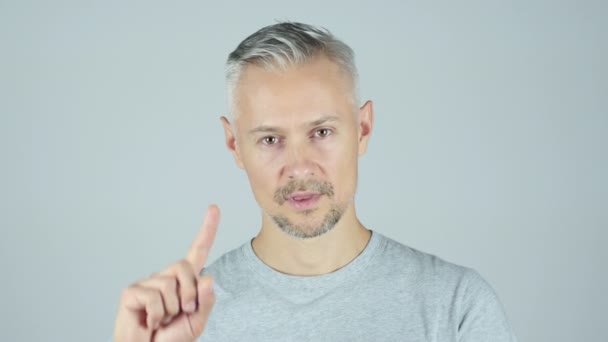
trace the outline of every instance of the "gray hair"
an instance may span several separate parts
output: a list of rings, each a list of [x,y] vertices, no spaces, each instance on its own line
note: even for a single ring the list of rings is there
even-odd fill
[[[343,69],[351,78],[353,87],[352,101],[354,106],[358,106],[358,74],[355,64],[353,50],[346,44],[331,34],[327,29],[296,22],[281,22],[263,28],[254,33],[241,42],[234,51],[230,53],[226,65],[226,81],[228,102],[230,113],[234,116],[234,103],[233,94],[244,68],[249,65],[260,66],[268,70],[277,69],[285,70],[288,66],[303,64],[320,55],[324,55]]]

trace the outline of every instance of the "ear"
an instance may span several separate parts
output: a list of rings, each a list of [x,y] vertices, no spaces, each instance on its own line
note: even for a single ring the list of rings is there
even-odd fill
[[[359,133],[358,137],[359,145],[359,156],[362,156],[366,152],[368,144],[372,131],[374,120],[373,104],[371,100],[368,100],[359,110]]]
[[[220,118],[223,125],[225,136],[225,143],[228,150],[232,153],[236,163],[239,168],[244,169],[244,165],[242,161],[236,140],[236,136],[232,126],[229,121],[226,117],[223,116]]]

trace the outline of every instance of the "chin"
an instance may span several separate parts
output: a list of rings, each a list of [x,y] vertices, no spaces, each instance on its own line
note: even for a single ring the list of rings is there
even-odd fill
[[[332,230],[342,217],[346,208],[341,207],[333,204],[328,211],[323,215],[319,215],[320,211],[319,208],[298,212],[297,219],[290,218],[285,215],[270,215],[277,227],[290,236],[299,239],[309,239],[321,236]]]

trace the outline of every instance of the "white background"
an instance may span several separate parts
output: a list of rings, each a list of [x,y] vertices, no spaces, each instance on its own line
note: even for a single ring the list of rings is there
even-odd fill
[[[0,229],[0,323],[1,341],[103,341],[110,337],[121,288],[183,257],[201,222],[208,203],[218,203],[224,213],[211,260],[250,239],[259,229],[260,215],[244,173],[237,168],[225,148],[219,116],[226,114],[223,73],[225,59],[241,40],[263,26],[287,19],[325,26],[353,47],[361,74],[361,98],[375,100],[376,124],[368,153],[361,160],[357,204],[360,217],[367,226],[412,247],[478,270],[495,288],[521,341],[606,341],[608,190],[608,67],[608,14],[606,1],[375,1],[357,2],[217,1],[0,1]]]

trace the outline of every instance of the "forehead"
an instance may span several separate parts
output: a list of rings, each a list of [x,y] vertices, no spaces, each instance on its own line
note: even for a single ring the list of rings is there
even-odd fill
[[[342,116],[352,112],[352,81],[339,65],[324,57],[318,57],[305,64],[290,66],[283,70],[278,68],[269,70],[259,66],[249,65],[243,72],[235,90],[235,109],[238,114],[239,125],[243,124],[249,126],[264,124],[272,124],[276,125],[311,121],[323,116],[332,115]]]

